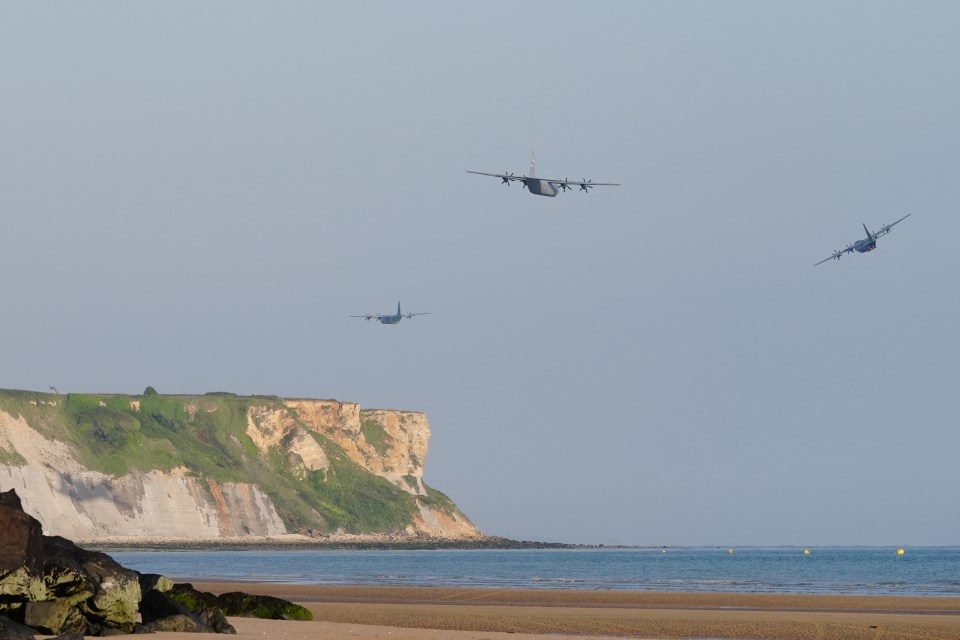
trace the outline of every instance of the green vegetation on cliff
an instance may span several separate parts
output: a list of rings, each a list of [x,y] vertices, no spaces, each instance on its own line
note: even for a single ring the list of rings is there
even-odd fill
[[[348,458],[340,447],[321,436],[313,434],[327,453],[330,464],[327,470],[310,472],[307,482],[312,489],[311,504],[323,513],[333,527],[351,531],[364,527],[377,531],[401,530],[409,523],[417,510],[413,497],[385,479],[371,474]]]
[[[382,456],[389,450],[392,439],[381,424],[373,420],[363,420],[361,424],[361,431],[366,441]]]
[[[219,482],[244,482],[257,485],[270,497],[289,531],[311,529],[323,532],[386,533],[401,531],[417,516],[419,502],[450,513],[459,512],[444,494],[430,490],[430,496],[414,496],[352,461],[338,444],[313,431],[307,430],[324,451],[330,465],[323,470],[305,472],[278,447],[263,455],[247,433],[249,410],[285,411],[282,401],[275,397],[242,397],[226,393],[214,393],[201,396],[164,396],[149,388],[144,396],[121,395],[53,394],[0,390],[0,410],[23,419],[45,437],[68,444],[81,464],[90,469],[116,477],[136,471],[167,470],[186,467],[195,477]],[[382,426],[373,421],[364,421],[360,427],[369,444],[382,453],[390,446],[391,439]],[[19,466],[25,462],[19,454],[0,448],[0,464]]]

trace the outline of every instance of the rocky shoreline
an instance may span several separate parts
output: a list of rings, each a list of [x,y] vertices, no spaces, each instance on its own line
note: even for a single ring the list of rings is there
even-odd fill
[[[189,584],[176,584],[161,575],[140,573],[122,566],[105,553],[84,549],[64,537],[43,535],[41,523],[23,510],[21,501],[15,490],[0,493],[0,639],[31,640],[38,634],[72,638],[164,631],[236,634],[236,629],[227,621],[226,616],[246,616],[292,620],[311,620],[311,612],[298,605],[275,597],[234,592],[217,595],[197,590]]]

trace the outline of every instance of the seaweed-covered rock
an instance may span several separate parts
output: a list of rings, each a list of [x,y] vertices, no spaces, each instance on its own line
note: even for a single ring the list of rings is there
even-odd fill
[[[184,615],[190,617],[194,617],[191,609],[172,598],[169,595],[158,590],[151,590],[144,595],[140,604],[140,611],[142,622],[146,625],[161,619],[178,615]]]
[[[312,613],[307,609],[294,603],[276,597],[233,592],[225,593],[218,596],[208,592],[197,591],[190,583],[177,583],[168,593],[170,597],[192,610],[220,608],[226,616],[251,617],[270,619],[303,620],[313,620]]]
[[[88,628],[87,620],[74,603],[66,599],[58,599],[40,602],[28,602],[25,607],[24,616],[24,623],[30,627],[44,634],[78,633],[82,635],[87,632]]]
[[[42,526],[37,520],[22,510],[21,501],[13,489],[0,495],[0,613],[24,621],[31,627],[49,635],[69,632],[105,634],[111,628],[131,633],[136,625],[140,598],[139,574],[121,566],[106,554],[88,551],[61,537],[42,535]]]
[[[313,620],[312,613],[306,608],[286,600],[271,596],[246,594],[242,592],[228,592],[220,595],[217,599],[220,606],[228,616],[252,617],[271,619],[296,620]]]
[[[14,489],[0,494],[0,595],[20,596],[26,593],[41,598],[46,594],[42,577],[42,527],[38,521],[23,511],[19,498]]]
[[[144,626],[155,631],[193,631],[211,633],[236,633],[235,628],[230,625],[220,608],[203,606],[191,607],[186,606],[166,593],[156,590],[151,590],[142,599],[140,611]]]
[[[191,583],[176,583],[167,593],[171,598],[192,611],[219,607],[218,599],[216,595],[212,593],[196,590]]]
[[[174,585],[173,581],[166,577],[158,574],[139,574],[139,581],[142,595],[150,591],[155,589],[162,592],[166,592],[172,589]]]
[[[163,632],[187,632],[207,633],[212,632],[207,628],[193,616],[184,614],[178,614],[158,619],[144,625],[148,629],[152,631]]]
[[[132,631],[136,622],[141,595],[138,573],[123,567],[106,554],[82,549],[67,539],[57,536],[43,536],[44,576],[54,596],[78,601],[78,606],[85,616],[105,627]]]
[[[0,640],[26,640],[38,632],[48,635],[60,634],[63,640],[78,638],[158,631],[182,631],[216,633],[237,633],[225,616],[230,615],[279,619],[312,620],[309,610],[282,599],[235,592],[220,596],[195,590],[190,584],[175,585],[167,577],[154,574],[141,574],[123,567],[106,554],[86,550],[60,536],[43,536],[40,523],[23,511],[19,496],[13,490],[0,493],[0,617]]]

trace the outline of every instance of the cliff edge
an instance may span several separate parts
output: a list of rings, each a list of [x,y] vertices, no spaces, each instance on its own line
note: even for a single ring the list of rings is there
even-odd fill
[[[184,541],[277,537],[297,534],[318,538],[360,536],[367,539],[480,539],[484,537],[448,497],[423,483],[423,465],[428,449],[430,426],[424,413],[388,410],[362,410],[358,404],[330,400],[241,397],[223,392],[192,397],[159,395],[149,391],[143,396],[70,394],[62,395],[0,389],[0,490],[16,489],[30,514],[45,522],[50,533],[85,542],[155,539]]]

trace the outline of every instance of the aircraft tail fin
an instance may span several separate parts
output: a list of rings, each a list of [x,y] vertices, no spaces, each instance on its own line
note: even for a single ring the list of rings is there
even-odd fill
[[[873,234],[868,230],[865,224],[866,223],[862,223],[864,229],[868,237],[869,238],[873,238]]]
[[[400,301],[398,301],[398,305],[397,314],[399,317],[401,314],[401,310]]]
[[[529,177],[535,177],[535,151],[532,149],[529,167]]]

